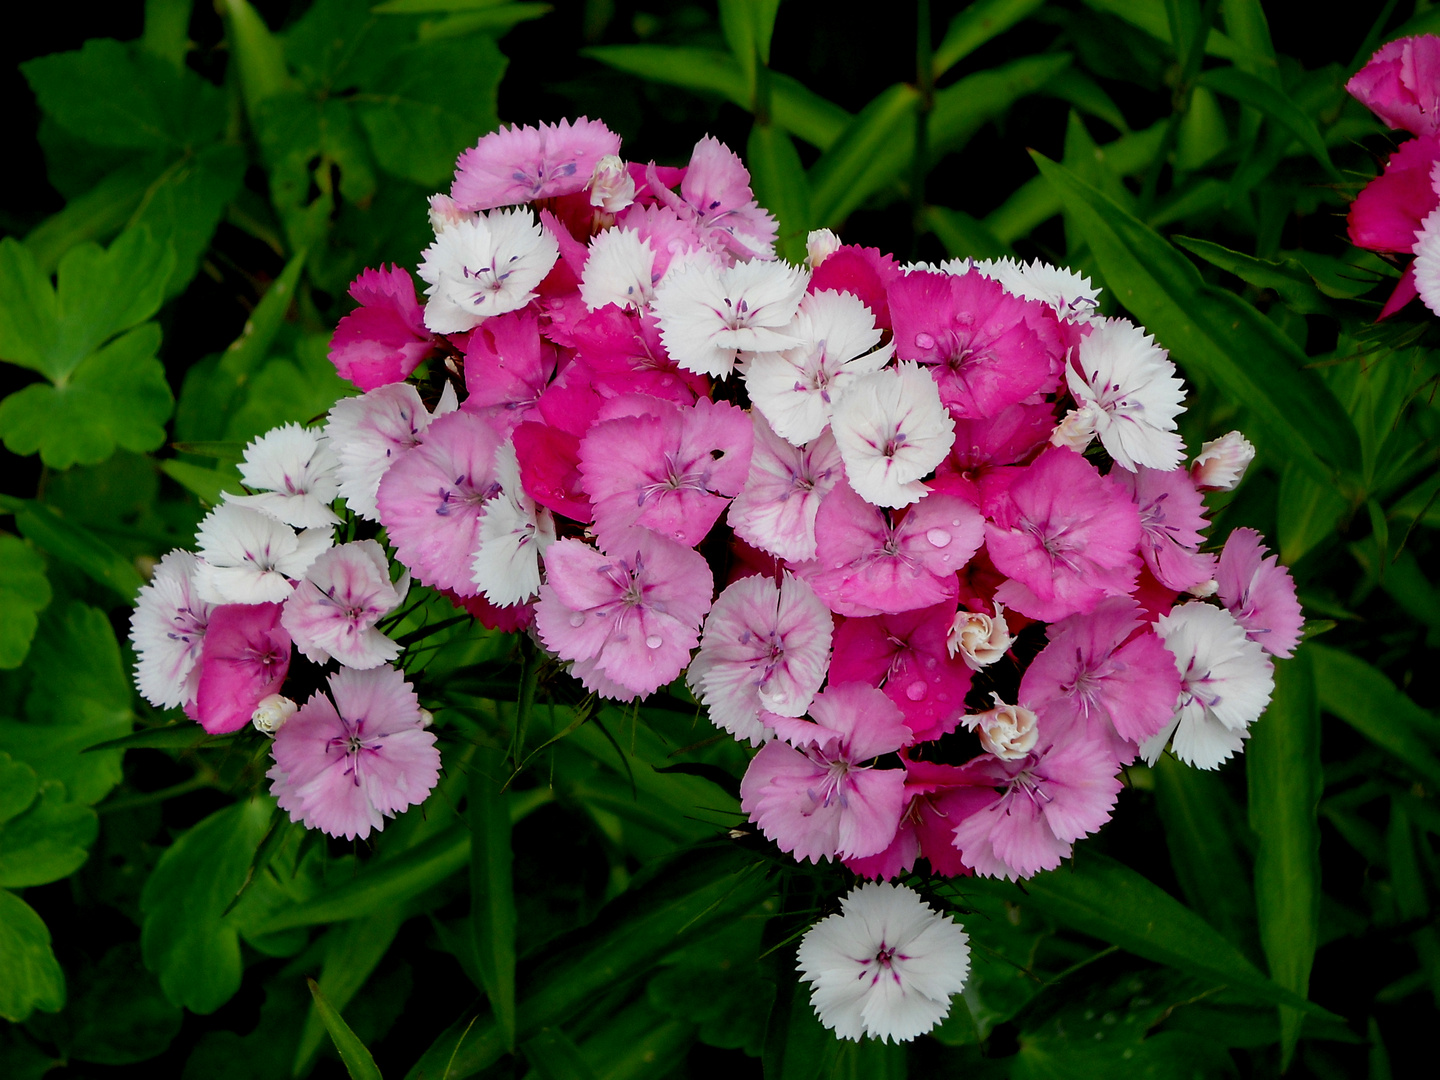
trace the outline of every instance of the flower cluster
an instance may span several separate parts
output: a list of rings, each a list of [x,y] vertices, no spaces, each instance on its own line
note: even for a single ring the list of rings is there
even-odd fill
[[[277,729],[271,774],[281,805],[311,826],[361,837],[433,786],[438,760],[412,691],[388,665],[400,649],[380,628],[411,580],[448,595],[488,626],[528,632],[595,695],[632,701],[683,679],[716,726],[757,749],[741,784],[742,809],[765,836],[799,860],[839,860],[862,878],[892,880],[925,862],[933,874],[1024,878],[1055,866],[1112,815],[1124,765],[1164,752],[1211,769],[1238,751],[1273,690],[1271,656],[1288,656],[1300,639],[1301,615],[1289,575],[1249,529],[1207,541],[1205,494],[1236,486],[1255,452],[1239,432],[1211,441],[1189,462],[1176,428],[1185,390],[1167,353],[1138,325],[1099,314],[1098,291],[1079,275],[1034,261],[910,264],[817,231],[802,266],[775,258],[776,221],[757,204],[741,159],[711,137],[700,140],[683,169],[622,161],[619,139],[596,121],[495,131],[461,156],[451,191],[430,200],[435,239],[419,262],[424,302],[404,268],[366,270],[350,289],[360,306],[339,324],[330,358],[363,393],[338,402],[322,430],[278,428],[246,451],[246,494],[216,509],[199,531],[199,553],[168,556],[135,615],[140,689],[157,704],[181,704],[210,730],[273,725],[292,641],[310,661],[341,664],[330,685]],[[965,945],[918,913],[883,915],[900,891],[875,884],[845,902],[864,933],[827,920],[813,931],[800,956],[824,1020],[842,1036],[911,1037],[940,1019],[964,974]],[[332,546],[337,498],[351,517],[379,523],[403,578],[373,539]],[[870,973],[834,975],[838,956]]]
[[[1360,192],[1348,213],[1349,239],[1358,247],[1377,252],[1414,256],[1380,314],[1382,319],[1394,314],[1417,296],[1432,312],[1440,314],[1440,42],[1433,33],[1393,40],[1380,48],[1363,68],[1347,82],[1346,89],[1391,128],[1414,134],[1389,156],[1381,174]]]

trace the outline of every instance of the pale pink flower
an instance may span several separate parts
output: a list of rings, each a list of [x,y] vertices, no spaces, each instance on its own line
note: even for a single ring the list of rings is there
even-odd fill
[[[1286,658],[1291,656],[1303,637],[1303,614],[1296,596],[1295,584],[1287,568],[1278,564],[1278,556],[1268,553],[1258,532],[1247,528],[1237,528],[1230,533],[1219,558],[1216,574],[1219,599],[1246,631],[1247,636],[1273,655]]]
[[[133,679],[138,690],[147,701],[159,708],[172,708],[194,700],[200,673],[198,664],[212,605],[199,597],[194,579],[199,560],[187,550],[173,549],[157,565],[149,583],[140,589],[130,621],[130,639],[138,657]]]
[[[294,527],[302,528],[333,526],[340,521],[329,506],[338,495],[337,460],[323,432],[292,423],[271,429],[246,445],[239,471],[245,486],[259,493],[246,496],[224,493],[225,502],[263,511]]]
[[[272,793],[293,820],[336,837],[364,840],[372,830],[383,830],[384,819],[424,801],[438,781],[441,762],[434,735],[423,728],[418,698],[401,673],[388,666],[362,671],[344,668],[328,677],[331,697],[318,690],[277,732],[270,748],[275,765],[266,774],[272,781]]]
[[[601,122],[581,117],[572,123],[567,118],[554,125],[501,127],[481,137],[476,146],[463,152],[458,159],[451,194],[458,207],[473,211],[541,200],[585,190],[602,159],[619,153],[621,139]]]
[[[1217,439],[1207,441],[1196,456],[1190,468],[1191,479],[1200,490],[1229,491],[1238,486],[1256,453],[1255,447],[1238,431],[1232,431]]]
[[[591,176],[588,190],[590,205],[607,214],[618,214],[633,203],[636,191],[635,181],[629,172],[624,161],[615,154],[606,154],[597,161]]]
[[[727,521],[738,537],[757,548],[794,563],[815,558],[816,551],[815,522],[822,500],[843,477],[841,459],[832,434],[828,430],[804,447],[796,447],[774,433],[758,409],[750,411],[754,427],[754,441],[749,473],[744,487],[730,505]]]
[[[280,623],[282,608],[278,603],[220,605],[211,610],[199,660],[199,675],[194,702],[186,704],[186,712],[209,733],[220,734],[236,731],[248,724],[260,701],[279,690],[289,669],[292,642]]]
[[[1186,469],[1156,470],[1142,465],[1134,472],[1114,470],[1110,478],[1129,492],[1139,508],[1142,536],[1139,551],[1151,572],[1161,584],[1178,592],[1187,591],[1211,579],[1215,572],[1215,557],[1198,551],[1204,529],[1208,528],[1203,500]]]
[[[912,739],[897,707],[879,690],[860,682],[831,686],[815,698],[809,709],[815,723],[776,717],[770,722],[781,738],[767,743],[751,762],[741,783],[741,808],[782,851],[792,852],[797,860],[860,858],[882,852],[892,841],[903,809],[905,772],[900,769],[882,769],[866,764],[877,756],[893,752]]]
[[[401,647],[374,627],[376,622],[397,607],[404,598],[389,579],[389,565],[382,548],[374,539],[338,545],[319,555],[285,603],[282,624],[304,656],[320,665],[333,658],[349,668],[368,669],[396,659]]]
[[[699,642],[699,627],[712,602],[713,580],[708,566],[699,553],[647,530],[638,528],[619,531],[603,538],[604,554],[574,538],[551,544],[544,556],[546,577],[535,612],[535,626],[544,644],[563,660],[574,661],[573,673],[590,689],[615,698],[645,697],[675,679],[690,661],[690,652]]]
[[[350,284],[349,293],[361,306],[340,319],[331,340],[329,357],[340,376],[366,391],[404,380],[436,349],[436,339],[425,326],[423,310],[416,297],[413,280],[403,267],[393,265],[389,268],[366,269]]]
[[[777,220],[757,204],[750,187],[750,176],[737,154],[712,137],[706,136],[696,143],[682,180],[678,196],[666,187],[652,184],[652,194],[665,204],[683,215],[692,216],[708,246],[735,259],[773,259],[778,225]]]
[[[434,333],[449,334],[472,329],[487,318],[522,308],[538,294],[534,291],[550,271],[559,256],[558,240],[528,209],[496,210],[447,227],[425,251],[417,273],[427,284],[424,323]]]
[[[841,248],[842,242],[837,234],[828,229],[810,230],[806,242],[807,256],[807,262],[812,269],[819,267],[829,255],[833,254]]]
[[[766,734],[761,712],[790,717],[803,716],[823,683],[829,666],[832,620],[830,613],[806,583],[786,573],[780,584],[760,575],[743,578],[727,587],[717,599],[705,623],[699,652],[690,663],[686,680],[707,709],[712,722],[742,740],[758,745]]]
[[[852,489],[869,503],[892,508],[906,506],[924,497],[928,491],[921,481],[943,461],[954,443],[954,421],[942,404],[934,382],[914,363],[902,363],[897,367],[859,376],[833,408],[830,422]]]
[[[354,514],[372,521],[380,520],[376,499],[381,478],[392,463],[402,454],[419,443],[432,418],[415,387],[407,383],[396,383],[377,388],[361,396],[342,398],[331,408],[324,431],[338,461],[336,473],[339,494]],[[459,402],[448,380],[434,416],[455,411]]]

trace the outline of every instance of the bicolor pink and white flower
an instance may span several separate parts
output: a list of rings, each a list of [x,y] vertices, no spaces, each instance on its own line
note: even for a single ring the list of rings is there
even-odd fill
[[[508,606],[530,599],[540,587],[540,558],[556,538],[555,523],[550,511],[536,504],[524,490],[513,443],[507,443],[496,452],[496,478],[501,490],[483,505],[478,537],[479,546],[472,563],[472,579],[486,599],[499,606]]]
[[[563,120],[557,124],[501,127],[483,136],[475,146],[463,152],[458,159],[451,194],[456,206],[472,212],[530,202],[581,191],[589,185],[601,161],[619,154],[621,139],[602,123],[582,117],[575,121]]]
[[[1287,568],[1279,564],[1277,555],[1268,554],[1259,533],[1247,528],[1237,528],[1230,533],[1219,557],[1216,573],[1218,599],[1245,630],[1248,637],[1272,655],[1289,658],[1303,637],[1303,614],[1296,595],[1295,584]]]
[[[1238,486],[1256,453],[1255,447],[1239,431],[1232,431],[1217,439],[1205,442],[1191,464],[1190,472],[1191,478],[1197,488],[1210,491],[1229,491]]]
[[[727,521],[737,536],[757,548],[796,564],[814,558],[816,551],[816,520],[822,500],[841,480],[844,468],[832,434],[828,430],[806,446],[796,447],[773,432],[759,410],[753,410],[754,437],[750,469],[743,488],[730,504]]]
[[[378,542],[367,540],[343,544],[323,552],[312,564],[285,603],[281,622],[298,649],[311,661],[322,664],[333,658],[350,668],[367,669],[395,660],[402,648],[376,628],[375,624],[403,601],[404,582],[399,589],[390,581],[388,560]]]
[[[199,660],[195,700],[186,703],[187,713],[212,735],[236,731],[248,724],[260,701],[279,691],[288,672],[291,656],[291,640],[281,624],[282,607],[277,603],[219,605],[211,610]]]
[[[140,589],[130,621],[130,639],[138,657],[134,675],[135,684],[142,697],[158,708],[173,708],[194,700],[199,679],[199,658],[213,605],[199,597],[195,579],[199,561],[189,552],[176,548],[160,559],[149,582]]]
[[[399,456],[419,443],[432,418],[415,387],[407,383],[395,383],[376,388],[361,396],[341,398],[330,410],[325,429],[326,437],[338,460],[335,476],[339,495],[354,514],[372,521],[380,520],[376,499],[381,478]],[[439,416],[456,410],[459,404],[452,385],[447,381],[433,416]]]

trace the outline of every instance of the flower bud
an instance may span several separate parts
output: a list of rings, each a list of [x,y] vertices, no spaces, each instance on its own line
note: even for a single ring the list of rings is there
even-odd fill
[[[421,727],[426,730],[433,725],[434,721],[433,713],[426,709],[420,707],[419,711]]]
[[[606,213],[615,214],[627,208],[634,202],[635,184],[622,159],[615,155],[604,155],[597,161],[590,183],[590,204]]]
[[[1190,595],[1199,598],[1207,598],[1215,595],[1218,591],[1218,582],[1215,578],[1211,578],[1196,585],[1187,590]]]
[[[298,707],[296,702],[279,694],[272,694],[260,700],[252,716],[252,724],[259,731],[272,737],[296,711]]]
[[[1080,410],[1069,410],[1066,416],[1054,430],[1049,441],[1054,446],[1067,448],[1082,454],[1096,433],[1096,423],[1101,411],[1092,403],[1086,403]]]
[[[977,730],[982,747],[988,752],[1001,760],[1014,761],[1024,758],[1035,745],[1038,739],[1037,719],[1035,713],[1024,706],[1005,704],[998,695],[992,694],[996,707],[981,713],[963,717],[961,722],[970,730]]]
[[[824,260],[842,246],[840,239],[837,234],[828,229],[811,230],[807,237],[807,259],[812,268],[819,267]]]
[[[1254,447],[1239,431],[1232,431],[1219,438],[1206,442],[1192,464],[1190,472],[1192,481],[1200,489],[1228,491],[1232,490],[1239,484],[1256,452]]]
[[[442,193],[430,196],[428,215],[430,224],[437,237],[446,229],[462,222],[475,219],[478,215],[460,209],[451,197]]]
[[[947,637],[950,656],[962,655],[966,664],[975,672],[997,661],[1008,651],[1012,640],[1004,615],[1004,605],[996,602],[994,616],[963,610],[957,612]]]

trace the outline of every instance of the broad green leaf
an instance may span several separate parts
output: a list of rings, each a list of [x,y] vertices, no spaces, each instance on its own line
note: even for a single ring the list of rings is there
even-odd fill
[[[1023,892],[1015,884],[976,876],[966,886],[1034,906],[1056,921],[1142,957],[1204,979],[1226,984],[1233,990],[1273,1004],[1284,1004],[1326,1016],[1331,1014],[1267,978],[1228,941],[1197,914],[1131,868],[1097,852],[1085,850],[1068,867],[1040,874],[1027,882]]]
[[[1175,236],[1174,243],[1255,286],[1274,290],[1289,307],[1303,314],[1326,314],[1330,309],[1307,271],[1296,260],[1272,261],[1258,259],[1200,238]]]
[[[39,798],[29,809],[0,827],[0,887],[19,888],[41,885],[69,876],[85,862],[98,833],[98,817],[88,806],[67,800],[63,783],[48,781],[40,787]]]
[[[1389,266],[1370,253],[1353,248],[1344,259],[1320,253],[1300,250],[1281,252],[1287,262],[1292,260],[1300,265],[1310,276],[1321,293],[1334,298],[1353,299],[1367,294],[1394,272]]]
[[[1440,719],[1420,707],[1381,672],[1364,661],[1343,651],[1312,643],[1307,647],[1311,653],[1315,671],[1316,689],[1321,708],[1349,724],[1368,740],[1394,755],[1404,765],[1433,785],[1440,788],[1440,764],[1430,747],[1440,746]]]
[[[355,1034],[336,1009],[327,1000],[315,980],[306,979],[320,1016],[329,1032],[349,1077],[353,1080],[381,1080],[381,1075],[370,1052]]]
[[[660,1013],[695,1026],[698,1039],[708,1045],[724,1049],[740,1049],[752,1057],[760,1057],[764,1049],[767,1019],[775,996],[775,986],[758,959],[762,951],[762,921],[749,919],[683,949],[668,968],[649,980],[646,999]]]
[[[398,905],[379,910],[375,914],[352,920],[330,928],[325,935],[324,961],[318,982],[321,990],[335,1009],[344,1010],[365,984],[390,948],[404,918],[403,908]],[[313,1001],[291,1070],[292,1075],[301,1076],[307,1073],[326,1035],[326,1028]]]
[[[687,1022],[667,1017],[642,998],[634,1002],[608,1020],[600,1031],[580,1043],[579,1052],[598,1080],[657,1080],[674,1075],[683,1068],[694,1041],[692,1025]]]
[[[1253,725],[1245,756],[1250,827],[1259,839],[1255,865],[1255,890],[1260,936],[1273,980],[1301,996],[1306,996],[1318,938],[1321,891],[1320,836],[1317,810],[1324,784],[1320,755],[1320,720],[1310,648],[1303,645],[1291,659],[1277,661],[1274,694],[1263,716]],[[1282,1041],[1282,1067],[1288,1066],[1299,1037],[1302,1014],[1283,1006],[1280,1010]]]
[[[981,259],[1000,258],[1013,255],[1013,249],[995,235],[985,223],[962,211],[938,206],[926,206],[924,213],[925,223],[945,247],[947,254],[953,258],[969,258]]]
[[[31,805],[40,789],[39,781],[33,769],[23,762],[15,761],[7,754],[0,751],[0,828],[7,821],[19,815]]]
[[[1122,133],[1129,133],[1131,129],[1119,107],[1091,76],[1072,66],[1051,77],[1044,86],[1042,92],[1066,102],[1081,112],[1105,121]]]
[[[24,456],[38,451],[45,465],[62,470],[76,464],[94,464],[108,459],[119,446],[139,453],[156,449],[165,442],[165,424],[175,405],[161,362],[155,357],[160,343],[160,327],[147,322],[86,357],[62,385],[33,384],[0,401],[0,436],[9,450]]]
[[[1328,150],[1313,119],[1289,98],[1283,90],[1259,77],[1235,67],[1211,68],[1200,75],[1199,83],[1259,111],[1290,131],[1333,178],[1338,178],[1339,174],[1331,161]]]
[[[1274,325],[1233,294],[1206,285],[1189,260],[1109,198],[1042,155],[1032,154],[1045,178],[1053,183],[1084,233],[1109,288],[1183,366],[1192,367],[1218,382],[1236,399],[1244,402],[1264,427],[1273,451],[1325,483],[1333,479],[1328,465],[1353,470],[1359,466],[1358,442],[1351,422],[1328,388],[1312,372],[1302,369],[1307,359]]]
[[[1403,610],[1435,632],[1440,632],[1440,591],[1425,574],[1414,555],[1409,550],[1398,552],[1385,571],[1381,583],[1385,590]]]
[[[273,357],[248,382],[244,403],[228,418],[224,435],[229,439],[248,441],[282,422],[312,423],[322,418],[340,397],[356,393],[355,387],[339,377],[327,356],[328,337],[318,336],[298,342],[295,358]]]
[[[782,964],[765,1036],[762,1060],[766,1080],[814,1080],[827,1075],[839,1048],[837,1039],[821,1023],[809,1001],[809,987],[799,983],[791,949],[783,952],[786,962]]]
[[[86,528],[68,520],[50,506],[35,502],[28,502],[14,512],[18,529],[30,542],[57,560],[76,568],[97,583],[107,587],[126,603],[132,603],[143,582],[133,563]]]
[[[21,665],[27,655],[38,624],[38,615],[51,601],[51,590],[46,576],[44,559],[28,544],[14,536],[0,535],[0,669],[12,669]]]
[[[484,34],[496,39],[518,23],[543,17],[553,10],[553,4],[536,2],[503,3],[488,9],[467,14],[455,14],[441,19],[422,22],[417,33],[417,40],[422,43],[462,37],[471,38]]]
[[[928,130],[929,146],[933,154],[959,149],[985,124],[1004,115],[1017,100],[1044,87],[1052,77],[1069,68],[1072,58],[1065,52],[1024,57],[999,66],[972,74],[936,92]]]
[[[475,951],[475,965],[508,1049],[515,1048],[515,1021],[516,908],[512,874],[510,802],[504,790],[510,774],[504,749],[480,747],[471,760],[468,796],[468,821],[471,838],[470,878],[472,935]]]
[[[167,242],[174,250],[175,263],[166,286],[166,297],[171,298],[180,295],[196,274],[226,207],[239,191],[247,162],[243,147],[231,144],[215,144],[174,161],[147,189],[139,209],[127,222],[127,227],[148,227],[160,243]]]
[[[521,1049],[524,1056],[541,1080],[598,1080],[597,1074],[590,1066],[575,1044],[561,1029],[554,1027],[544,1027],[524,1043]]]
[[[215,506],[221,504],[223,493],[227,491],[236,495],[244,495],[243,485],[233,470],[226,472],[208,469],[175,459],[169,459],[160,463],[161,470],[208,506]]]
[[[805,259],[807,234],[810,230],[810,199],[805,171],[793,143],[786,132],[777,126],[756,121],[751,130],[747,145],[746,160],[758,202],[778,218],[777,250],[781,257],[793,262]]]
[[[1296,464],[1290,462],[1282,472],[1277,504],[1279,509],[1277,535],[1281,561],[1287,565],[1293,565],[1333,534],[1339,521],[1349,509],[1347,501],[1334,485],[1322,482]]]
[[[370,151],[349,100],[327,97],[320,100],[298,89],[269,96],[258,108],[254,124],[265,162],[269,168],[270,194],[275,209],[284,224],[292,250],[319,245],[328,235],[342,203],[366,204],[375,195],[377,183]]]
[[[188,29],[193,7],[193,0],[145,0],[145,20],[140,45],[145,51],[166,61],[173,67],[180,68],[184,66],[186,55],[189,49]]]
[[[0,1017],[15,1024],[26,1020],[36,1008],[44,1012],[58,1012],[65,1004],[65,976],[52,951],[49,929],[30,906],[12,893],[0,889]]]
[[[1230,142],[1230,134],[1224,114],[1214,96],[1205,87],[1197,86],[1192,92],[1189,105],[1179,125],[1174,156],[1174,166],[1179,173],[1191,172],[1210,163],[1226,150]]]
[[[756,66],[768,66],[770,45],[780,0],[719,0],[720,25],[731,53],[738,62],[750,92],[751,111],[755,111]]]
[[[977,0],[951,19],[944,37],[934,51],[932,62],[935,76],[939,77],[966,56],[993,38],[1003,33],[1042,7],[1045,0]]]
[[[253,127],[261,103],[290,86],[293,82],[286,69],[282,47],[251,4],[244,0],[218,0],[217,7],[224,21],[227,41],[236,60],[246,113]]]
[[[236,914],[221,916],[238,890],[252,856],[265,831],[273,805],[266,799],[253,799],[216,812],[180,835],[163,854],[145,885],[140,904],[144,917],[141,939],[146,968],[156,973],[169,1000],[199,1014],[210,1014],[230,999],[240,987],[242,966]]]
[[[64,208],[43,221],[25,236],[24,245],[32,253],[41,272],[47,276],[54,272],[61,256],[69,249],[81,243],[103,241],[123,228],[151,188],[169,173],[164,159],[147,158],[107,173],[93,188],[67,202]]]

